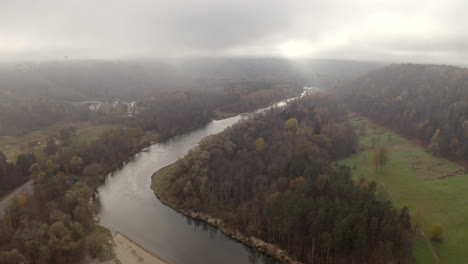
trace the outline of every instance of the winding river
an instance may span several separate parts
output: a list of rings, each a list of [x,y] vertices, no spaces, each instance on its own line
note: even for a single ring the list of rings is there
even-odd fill
[[[119,169],[109,175],[104,185],[98,189],[101,208],[100,212],[101,224],[116,232],[121,232],[173,264],[212,264],[277,263],[276,261],[262,254],[231,239],[218,230],[204,223],[182,215],[161,203],[150,188],[152,174],[161,168],[173,163],[186,154],[189,150],[197,145],[204,137],[218,133],[250,114],[244,114],[221,120],[213,121],[202,127],[172,138],[164,142],[155,144],[143,150],[131,158]],[[285,105],[290,99],[275,104],[279,106]],[[265,108],[254,112],[261,112],[269,108]]]

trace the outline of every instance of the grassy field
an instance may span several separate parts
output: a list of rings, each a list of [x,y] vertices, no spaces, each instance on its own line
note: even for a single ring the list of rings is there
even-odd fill
[[[55,125],[39,130],[28,133],[24,135],[12,136],[0,136],[0,149],[7,157],[11,161],[16,160],[17,155],[23,152],[31,152],[35,149],[45,147],[45,142],[47,137],[57,134],[60,129],[66,125],[64,123],[59,125]]]
[[[96,125],[92,126],[88,126],[80,128],[76,130],[75,135],[74,143],[81,146],[86,145],[87,145],[98,139],[101,134],[105,131],[113,127],[112,125]]]
[[[422,211],[423,217],[422,231],[429,236],[432,224],[442,224],[444,228],[444,237],[443,242],[430,242],[419,234],[414,238],[414,263],[435,263],[431,254],[429,243],[431,243],[442,263],[468,263],[468,212],[468,176],[464,168],[448,160],[432,156],[425,149],[398,135],[356,115],[351,115],[350,119],[359,136],[358,140],[359,152],[340,162],[353,168],[353,176],[356,180],[360,177],[375,180],[378,184],[378,195],[382,195],[390,198],[396,207],[408,206],[413,214],[417,210]],[[375,146],[388,146],[390,157],[383,171],[375,171],[372,164],[372,154]]]
[[[0,151],[6,154],[8,159],[11,161],[15,161],[18,154],[26,152],[31,152],[39,148],[43,148],[46,144],[46,137],[58,135],[61,128],[68,126],[73,126],[77,128],[76,132],[75,141],[77,144],[86,145],[98,138],[101,133],[112,126],[108,125],[97,125],[87,122],[79,122],[81,123],[59,124],[55,125],[23,135],[19,136],[0,136]]]
[[[90,122],[79,122],[75,123],[59,124],[28,133],[24,135],[14,136],[0,136],[0,151],[6,154],[8,160],[15,161],[18,154],[28,152],[32,152],[36,149],[44,148],[46,145],[46,139],[51,136],[58,136],[59,132],[62,128],[71,126],[76,128],[75,135],[73,141],[74,146],[78,148],[83,147],[90,144],[99,138],[102,133],[109,129],[121,125],[97,125]],[[146,131],[141,138],[142,141],[146,140],[151,142],[155,142],[161,139],[163,137],[156,131]]]

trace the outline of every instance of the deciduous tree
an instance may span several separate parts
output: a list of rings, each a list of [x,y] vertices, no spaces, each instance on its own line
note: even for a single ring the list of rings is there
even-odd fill
[[[441,241],[443,240],[443,225],[439,224],[434,224],[431,229],[431,238],[432,240]]]
[[[299,127],[299,124],[297,119],[295,118],[292,118],[288,119],[285,123],[285,129],[288,131],[296,132]]]
[[[255,145],[256,151],[261,153],[262,152],[264,151],[265,146],[265,142],[263,138],[261,137],[260,137],[255,140]]]
[[[377,171],[379,168],[381,171],[386,164],[388,162],[389,156],[387,147],[383,146],[382,146],[374,149],[372,162],[373,162],[374,167]]]

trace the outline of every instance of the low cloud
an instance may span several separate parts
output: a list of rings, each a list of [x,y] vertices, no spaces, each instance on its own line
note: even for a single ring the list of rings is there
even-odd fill
[[[468,6],[464,1],[386,1],[380,0],[320,1],[298,0],[287,1],[271,0],[244,0],[230,1],[208,0],[173,0],[169,1],[131,0],[82,0],[78,1],[42,0],[33,1],[17,0],[0,1],[0,60],[55,60],[67,57],[73,59],[114,59],[195,56],[278,56],[308,58],[324,58],[405,62],[423,62],[463,64],[468,60],[467,49],[468,38],[464,23],[464,12]]]

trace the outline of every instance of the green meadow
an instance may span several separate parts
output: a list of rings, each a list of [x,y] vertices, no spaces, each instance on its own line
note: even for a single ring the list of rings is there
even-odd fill
[[[77,128],[74,139],[74,144],[81,146],[85,146],[98,139],[101,134],[108,129],[114,127],[114,125],[97,125],[87,122],[81,122],[77,123],[58,124],[25,134],[26,135],[12,136],[0,136],[0,151],[4,153],[10,161],[15,161],[18,154],[28,152],[32,152],[36,149],[40,149],[45,147],[47,137],[54,136],[58,136],[60,129],[69,126],[73,126]]]
[[[76,130],[75,135],[74,143],[81,146],[82,145],[88,145],[92,143],[98,139],[101,135],[103,133],[107,130],[108,130],[114,127],[115,126],[109,125],[93,125],[95,126],[90,126],[81,128]]]
[[[339,162],[353,168],[353,177],[357,180],[363,178],[376,181],[378,196],[389,198],[397,209],[407,205],[413,215],[417,211],[422,212],[422,225],[421,230],[426,236],[419,232],[415,236],[413,243],[414,263],[438,263],[432,255],[431,251],[432,247],[441,263],[468,263],[468,175],[463,167],[451,161],[434,156],[422,147],[384,128],[356,115],[350,115],[350,120],[358,135],[358,152],[344,160]],[[389,153],[389,159],[382,171],[374,169],[372,162],[373,149],[378,146],[387,146]],[[435,224],[443,224],[443,241],[439,242],[430,240],[431,228]]]

